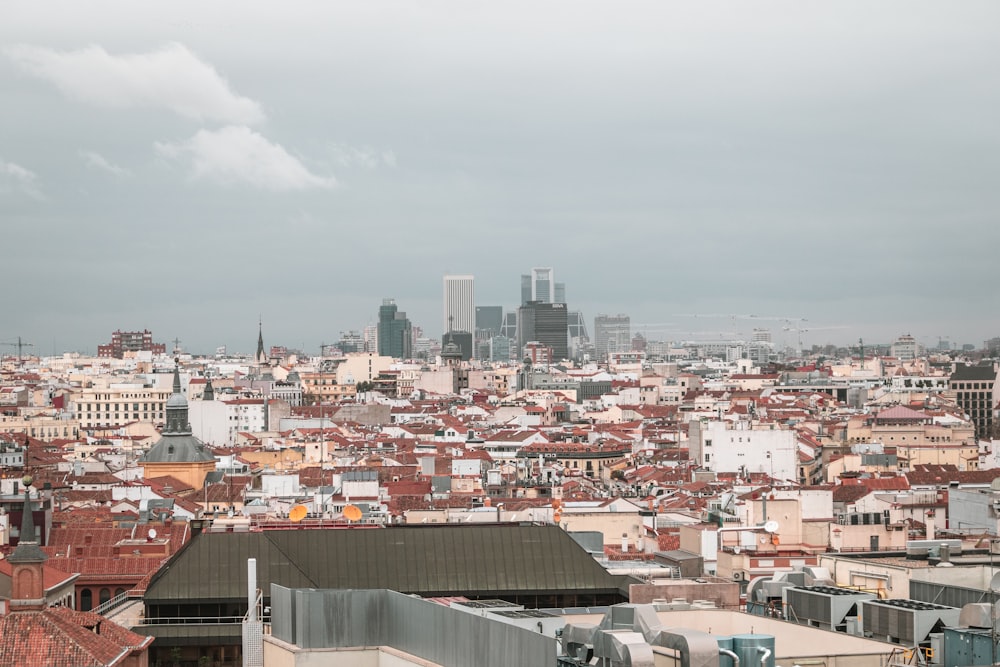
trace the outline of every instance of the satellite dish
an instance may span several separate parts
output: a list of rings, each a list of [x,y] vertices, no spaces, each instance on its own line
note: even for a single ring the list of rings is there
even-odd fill
[[[775,533],[779,528],[778,522],[773,520],[769,520],[763,524],[763,530],[768,533]]]
[[[299,504],[292,507],[289,513],[289,520],[292,522],[299,522],[306,517],[308,510],[306,506]]]
[[[152,540],[156,539],[157,535],[157,532],[155,528],[150,528],[148,532],[148,538]]]
[[[989,589],[993,592],[1000,592],[1000,571],[999,573],[994,574],[991,580],[989,585]]]
[[[362,511],[357,506],[353,505],[347,505],[343,511],[343,516],[350,521],[359,521],[362,517]]]

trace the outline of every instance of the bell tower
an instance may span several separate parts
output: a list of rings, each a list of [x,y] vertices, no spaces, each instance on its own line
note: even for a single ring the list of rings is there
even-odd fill
[[[10,602],[11,612],[41,610],[45,608],[45,598],[43,578],[43,565],[47,557],[40,547],[33,518],[30,491],[31,477],[26,475],[23,481],[25,488],[25,494],[18,545],[8,559],[12,569],[12,594]]]

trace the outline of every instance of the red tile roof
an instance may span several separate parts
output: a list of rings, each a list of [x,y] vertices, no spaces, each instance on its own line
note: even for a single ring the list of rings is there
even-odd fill
[[[119,665],[132,656],[146,652],[153,639],[135,634],[96,614],[76,611],[63,607],[53,607],[41,611],[11,613],[0,619],[0,665],[7,667],[69,666],[76,667],[99,667]]]

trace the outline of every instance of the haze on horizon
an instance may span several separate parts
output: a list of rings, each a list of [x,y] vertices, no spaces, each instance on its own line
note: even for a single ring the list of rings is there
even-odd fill
[[[994,37],[1000,9],[996,2],[624,2],[330,2],[287,8],[261,2],[174,3],[157,7],[107,1],[13,4],[0,24],[0,125],[0,209],[5,287],[0,298],[0,341],[30,340],[33,352],[93,351],[116,330],[150,329],[159,343],[180,337],[184,349],[205,353],[220,346],[251,353],[262,317],[266,343],[312,350],[375,321],[382,297],[391,297],[427,335],[440,335],[443,274],[474,273],[478,305],[518,306],[520,273],[550,265],[591,328],[597,313],[627,313],[635,324],[674,322],[677,332],[733,329],[724,317],[704,325],[676,314],[747,314],[805,319],[804,344],[887,342],[906,332],[930,346],[940,338],[977,345],[998,334],[995,281],[1000,164],[1000,41]],[[775,339],[790,336],[774,321]]]

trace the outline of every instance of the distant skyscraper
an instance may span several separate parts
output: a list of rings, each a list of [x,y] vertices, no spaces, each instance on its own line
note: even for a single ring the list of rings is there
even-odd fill
[[[382,305],[379,310],[378,339],[378,354],[400,359],[407,359],[412,357],[412,330],[410,321],[406,318],[406,313],[399,311],[393,299],[388,298],[383,300]]]
[[[568,318],[566,305],[559,303],[543,303],[532,301],[519,309],[517,318],[519,355],[529,342],[537,342],[552,349],[554,360],[568,359]]]
[[[377,352],[378,346],[378,325],[366,325],[363,330],[362,336],[363,346],[359,351],[366,352]]]
[[[499,334],[503,323],[503,306],[476,306],[475,310],[476,316],[475,330],[476,336],[476,340],[487,340]]]
[[[565,283],[559,282],[554,283],[553,296],[553,303],[567,303],[566,298],[566,288]]]
[[[523,306],[532,300],[532,277],[528,274],[521,274],[521,298],[520,305]]]
[[[594,327],[594,351],[598,360],[605,360],[609,352],[620,352],[629,350],[631,346],[630,319],[628,315],[621,314],[612,316],[603,314],[595,316]]]
[[[474,275],[445,275],[443,282],[444,293],[443,298],[443,331],[446,335],[450,331],[462,331],[474,334],[476,313],[474,302]]]
[[[517,311],[512,311],[504,313],[503,322],[500,331],[500,335],[512,340],[516,340],[517,334]]]
[[[548,267],[537,267],[531,269],[532,301],[543,303],[553,303],[555,294],[554,273],[552,268]]]

